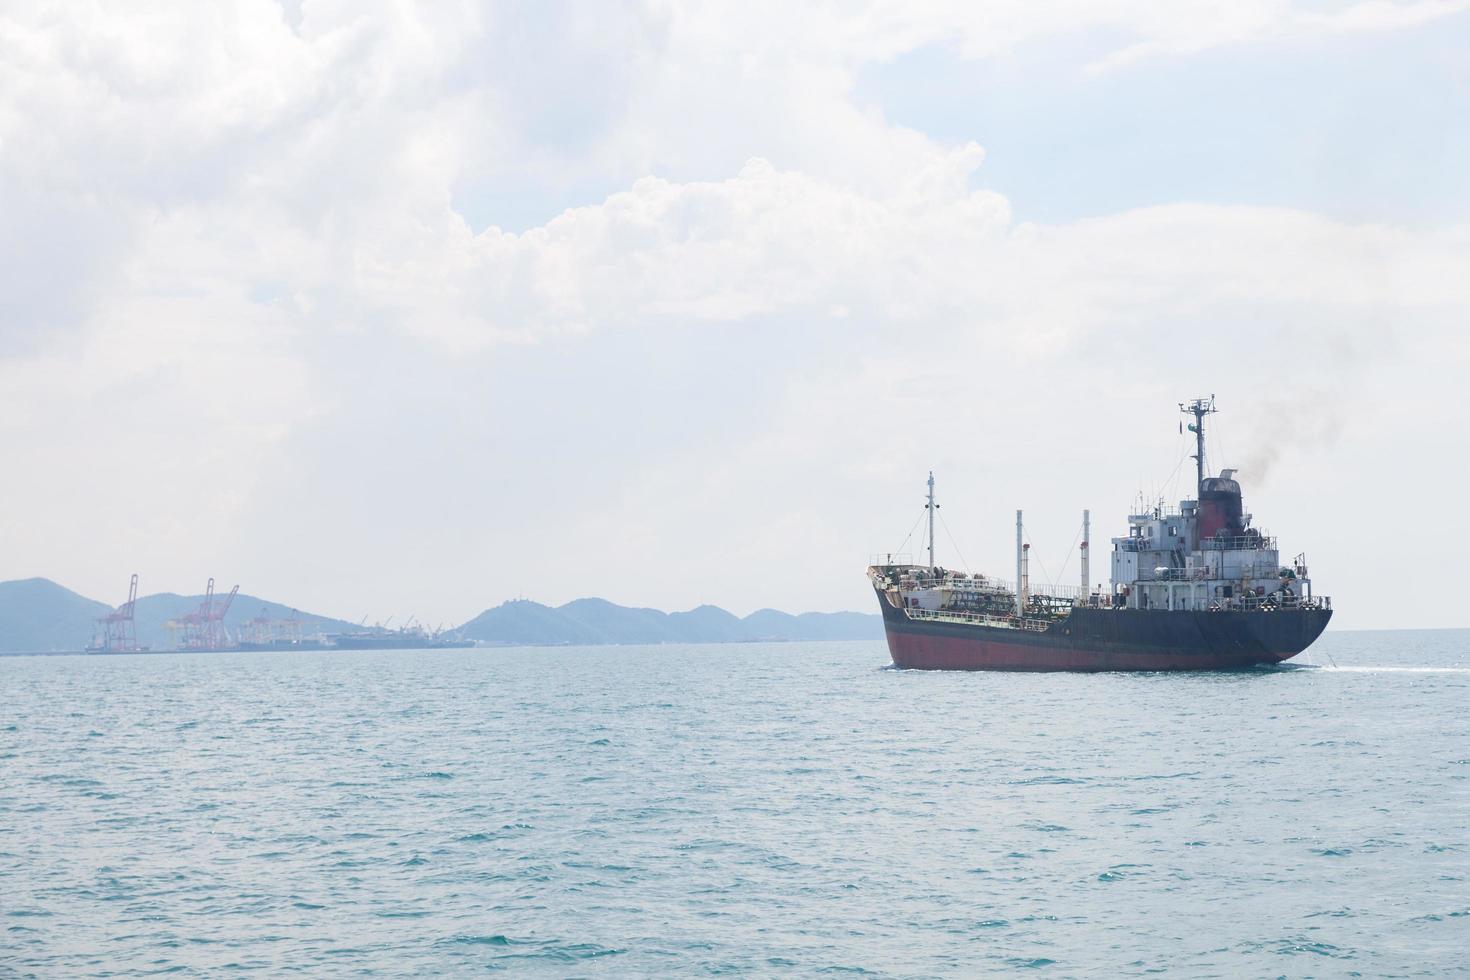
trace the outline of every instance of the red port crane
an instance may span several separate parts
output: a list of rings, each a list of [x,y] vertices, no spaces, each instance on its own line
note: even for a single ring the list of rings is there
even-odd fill
[[[90,649],[101,652],[113,653],[118,652],[137,652],[139,648],[136,640],[135,609],[139,580],[138,574],[134,573],[131,577],[128,600],[114,611],[96,620],[99,628],[98,635]]]
[[[208,581],[205,596],[197,611],[187,614],[179,620],[185,634],[180,649],[212,651],[231,648],[233,642],[223,621],[239,589],[237,584],[224,598],[215,596],[215,580],[211,577]]]

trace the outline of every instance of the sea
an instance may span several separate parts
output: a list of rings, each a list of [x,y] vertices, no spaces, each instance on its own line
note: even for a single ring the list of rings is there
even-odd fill
[[[415,651],[0,657],[0,976],[290,975],[762,976],[1186,975],[1190,976],[1464,976],[1470,963],[1470,631],[1330,632],[1289,667],[1216,674],[970,674],[892,670],[883,642]]]

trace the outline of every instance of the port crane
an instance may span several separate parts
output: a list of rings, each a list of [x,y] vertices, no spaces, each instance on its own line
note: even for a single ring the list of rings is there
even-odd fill
[[[111,613],[97,619],[98,635],[91,648],[99,652],[113,653],[118,652],[137,652],[139,648],[136,634],[135,611],[139,581],[138,573],[134,573],[131,577],[128,598],[126,602]]]
[[[183,641],[177,644],[180,649],[209,651],[227,649],[232,645],[232,640],[224,623],[224,619],[239,591],[238,583],[222,598],[215,595],[215,581],[212,576],[208,581],[205,596],[198,609],[169,624],[170,629],[182,629]]]

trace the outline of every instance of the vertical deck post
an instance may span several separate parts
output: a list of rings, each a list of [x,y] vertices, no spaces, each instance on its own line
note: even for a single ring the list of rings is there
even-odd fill
[[[1023,512],[1018,509],[1016,513],[1016,615],[1020,617],[1024,616],[1023,563]]]
[[[930,471],[927,480],[928,494],[926,507],[928,520],[928,562],[931,575],[936,569],[934,554],[934,524],[936,507],[934,489],[935,483],[932,471]]]
[[[1080,550],[1080,556],[1081,599],[1086,605],[1090,592],[1090,565],[1089,561],[1090,523],[1090,511],[1084,508],[1083,517],[1082,539]]]
[[[1021,584],[1022,608],[1024,617],[1024,611],[1029,602],[1029,552],[1030,544],[1023,544],[1023,553]]]

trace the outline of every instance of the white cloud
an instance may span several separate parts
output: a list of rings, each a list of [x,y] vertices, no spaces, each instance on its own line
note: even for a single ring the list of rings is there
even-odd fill
[[[1461,11],[1462,3],[1353,4],[1326,11],[1279,2],[1146,4],[1014,3],[435,5],[305,2],[296,17],[263,0],[206,5],[16,7],[0,16],[0,254],[0,398],[15,468],[52,478],[12,492],[11,567],[92,588],[148,555],[156,585],[184,588],[227,558],[269,573],[283,546],[258,528],[290,523],[306,489],[271,475],[344,469],[389,446],[336,444],[381,419],[381,394],[345,380],[349,367],[413,346],[439,370],[400,406],[410,430],[444,435],[447,479],[484,480],[483,510],[449,514],[427,488],[358,486],[361,507],[424,522],[402,536],[538,556],[506,565],[402,547],[400,581],[353,581],[352,601],[386,602],[409,581],[456,579],[426,618],[468,616],[476,603],[531,590],[573,560],[598,582],[624,581],[613,558],[663,548],[670,528],[701,543],[686,565],[665,564],[613,598],[641,601],[849,605],[846,578],[855,536],[939,456],[956,484],[1019,498],[1035,476],[1068,480],[1079,444],[1099,486],[1147,475],[1144,413],[1206,384],[1232,387],[1252,425],[1271,394],[1301,384],[1351,410],[1343,380],[1375,392],[1374,357],[1394,366],[1462,361],[1468,231],[1348,225],[1287,209],[1172,205],[1059,226],[1016,225],[1003,193],[976,189],[980,147],[945,145],[852,104],[849,91],[860,67],[939,43],[991,58],[1040,39],[1089,32],[1107,40],[1100,65],[1248,42],[1412,26]],[[525,520],[502,520],[514,495],[504,471],[606,452],[577,431],[608,391],[548,389],[576,418],[494,419],[500,426],[533,425],[547,441],[486,470],[473,458],[495,387],[516,384],[508,351],[609,338],[611,376],[653,356],[635,338],[653,329],[737,327],[766,338],[787,331],[724,430],[589,473],[544,549]],[[517,234],[490,215],[475,228],[456,203],[478,187],[515,194],[584,186],[607,187],[565,210],[548,191],[546,219]],[[389,528],[333,526],[312,550],[361,568]],[[348,595],[324,557],[290,600],[341,612]],[[755,574],[774,554],[803,585],[785,600]],[[1406,381],[1383,442],[1429,397]],[[1114,413],[1094,424],[1086,408],[1107,402]],[[823,499],[793,501],[793,484]]]
[[[636,475],[620,494],[573,526],[554,552],[596,532],[610,557],[647,551],[655,540],[695,540],[722,559],[695,581],[670,567],[660,588],[692,604],[704,596],[756,592],[754,602],[781,605],[788,589],[829,590],[829,605],[856,591],[846,570],[867,551],[896,547],[912,508],[891,509],[894,501],[916,504],[923,471],[939,467],[950,494],[982,495],[980,502],[958,501],[947,513],[980,567],[1005,568],[1005,515],[1018,503],[1037,508],[1037,536],[1057,566],[1074,530],[1073,511],[1091,505],[1100,530],[1111,526],[1136,489],[1177,499],[1185,490],[1157,485],[1177,461],[1172,402],[1211,390],[1222,392],[1225,463],[1240,466],[1267,526],[1290,531],[1286,547],[1315,547],[1347,600],[1358,600],[1357,625],[1382,623],[1363,610],[1381,579],[1334,527],[1357,510],[1326,487],[1353,484],[1358,494],[1381,494],[1398,476],[1355,469],[1439,404],[1439,391],[1414,384],[1452,364],[1470,368],[1460,322],[1470,306],[1470,284],[1451,270],[1470,266],[1466,229],[1416,235],[1399,229],[1341,224],[1287,210],[1180,205],[1132,212],[1070,226],[1004,228],[972,241],[961,207],[933,209],[951,215],[945,233],[888,241],[882,232],[917,224],[903,208],[866,224],[870,259],[829,289],[855,312],[835,336],[832,358],[784,376],[784,398],[774,420],[745,437],[675,456]],[[841,253],[860,225],[837,220],[849,207],[833,206],[821,224],[831,240],[813,244],[818,254]],[[1430,456],[1420,462],[1424,505],[1446,504],[1447,460]],[[1267,472],[1256,447],[1268,442],[1290,457]],[[1342,431],[1352,432],[1355,459],[1333,459]],[[783,569],[755,588],[748,570],[767,564]],[[913,294],[907,310],[883,303],[882,296]],[[772,282],[754,276],[755,293],[775,298]],[[1314,514],[1309,505],[1327,496],[1335,502]],[[602,575],[618,582],[614,557]],[[937,261],[910,268],[917,254]]]
[[[1150,57],[1189,55],[1217,47],[1238,44],[1329,37],[1334,35],[1397,30],[1419,26],[1465,12],[1470,6],[1465,0],[1423,0],[1399,3],[1374,1],[1345,3],[1332,10],[1301,9],[1298,5],[1280,0],[1253,3],[1201,3],[1178,6],[1156,20],[1150,29],[1140,31],[1137,40],[1100,58],[1091,68],[1098,70],[1112,69]]]

